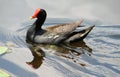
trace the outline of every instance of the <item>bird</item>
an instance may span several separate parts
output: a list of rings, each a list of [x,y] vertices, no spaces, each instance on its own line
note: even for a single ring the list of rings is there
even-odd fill
[[[78,28],[83,21],[83,19],[81,19],[75,22],[68,23],[55,25],[53,26],[49,26],[45,28],[42,28],[43,25],[46,19],[47,15],[46,11],[44,9],[38,8],[37,8],[34,13],[31,17],[31,19],[37,18],[36,20],[31,26],[28,30],[26,36],[26,41],[27,43],[42,44],[49,44],[60,45],[67,44],[72,42],[76,42],[81,40],[85,38],[92,29],[94,26],[94,25],[87,28],[83,30],[74,31],[77,29],[75,28]]]
[[[73,49],[73,44],[77,43],[78,42],[83,40],[89,33],[93,28],[96,25],[93,25],[87,28],[80,30],[76,28],[80,28],[82,26],[80,25],[83,21],[83,19],[78,20],[74,22],[67,23],[61,24],[50,26],[48,26],[44,28],[41,26],[43,26],[45,21],[47,17],[47,13],[46,10],[39,8],[37,8],[34,13],[30,18],[32,19],[36,18],[36,20],[35,21],[27,31],[26,36],[26,42],[34,57],[32,61],[30,62],[26,62],[27,64],[32,66],[33,68],[37,68],[41,65],[43,60],[44,60],[43,57],[45,57],[45,54],[41,48],[42,47],[48,45],[52,45],[49,47],[54,46],[59,47],[59,46],[71,51],[72,52],[76,52],[77,54],[81,54],[82,52],[76,50],[78,49],[74,48]]]

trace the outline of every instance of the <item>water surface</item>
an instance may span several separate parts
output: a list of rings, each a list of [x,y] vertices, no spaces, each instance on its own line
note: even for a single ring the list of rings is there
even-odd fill
[[[14,43],[14,47],[11,47],[14,49],[12,53],[4,55],[1,57],[1,61],[6,61],[0,63],[0,68],[4,69],[10,73],[13,77],[15,76],[16,77],[18,73],[18,72],[13,71],[9,66],[9,68],[4,65],[5,64],[12,67],[12,68],[16,68],[16,66],[16,65],[22,68],[17,68],[20,71],[24,69],[24,73],[26,69],[26,72],[26,74],[25,73],[18,76],[23,76],[30,77],[26,75],[27,74],[32,71],[33,75],[32,73],[31,77],[38,76],[47,76],[48,73],[55,75],[57,77],[101,77],[112,77],[114,76],[119,77],[120,73],[120,63],[119,65],[120,57],[120,25],[102,25],[104,26],[96,25],[95,27],[90,33],[84,40],[73,45],[73,46],[78,45],[79,45],[79,50],[85,52],[84,54],[80,54],[80,55],[71,53],[67,50],[62,49],[58,47],[56,52],[59,51],[58,53],[46,50],[44,60],[42,58],[40,66],[37,70],[30,69],[32,68],[25,63],[25,62],[30,61],[34,60],[32,59],[34,58],[26,45],[25,38],[26,32],[29,26],[27,26],[33,23],[32,21],[26,21],[28,22],[24,22],[15,30],[6,29],[5,27],[1,27],[0,34],[0,44],[4,46],[6,46],[7,41],[8,42],[10,42]],[[58,19],[51,18],[45,22],[44,26],[48,26],[58,24],[75,21],[74,20],[70,19],[69,20],[65,19]],[[9,61],[13,63],[15,64],[8,65],[10,64]],[[82,24],[87,26],[85,22]],[[53,46],[51,47],[56,49],[56,47]],[[36,59],[34,62],[38,62]],[[13,58],[13,60],[9,59],[12,58]],[[48,48],[50,47],[48,46],[47,46]],[[29,67],[29,70],[27,70],[28,69]],[[43,72],[44,70],[44,74]]]

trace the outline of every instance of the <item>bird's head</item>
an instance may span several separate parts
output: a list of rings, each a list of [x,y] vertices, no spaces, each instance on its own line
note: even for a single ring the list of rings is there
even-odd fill
[[[30,19],[39,18],[37,19],[41,18],[46,17],[46,11],[44,9],[38,8],[37,8],[34,13],[30,18]]]

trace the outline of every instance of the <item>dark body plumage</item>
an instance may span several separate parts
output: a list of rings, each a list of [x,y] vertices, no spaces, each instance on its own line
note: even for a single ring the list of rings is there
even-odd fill
[[[78,31],[75,31],[78,26],[79,28],[79,26],[83,21],[82,19],[78,21],[70,23],[65,24],[61,24],[53,26],[47,27],[43,29],[42,28],[41,26],[43,25],[47,15],[45,10],[43,9],[42,8],[39,14],[38,12],[37,19],[29,29],[28,28],[26,39],[27,42],[30,42],[38,44],[53,44],[68,43],[78,41],[79,41],[85,38],[90,31],[91,31],[94,26],[92,26],[86,29]]]

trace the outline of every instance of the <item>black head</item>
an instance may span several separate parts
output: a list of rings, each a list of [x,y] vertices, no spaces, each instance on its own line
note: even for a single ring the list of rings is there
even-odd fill
[[[42,19],[46,18],[47,14],[45,10],[43,9],[37,8],[34,13],[31,17],[31,19],[35,18]]]
[[[45,10],[43,9],[41,9],[37,16],[38,20],[40,18],[46,18],[47,15]]]
[[[36,18],[38,19],[34,22],[36,23],[32,23],[35,24],[36,28],[35,26],[35,31],[37,31],[41,30],[41,26],[44,24],[47,14],[45,10],[43,9],[37,8],[34,13],[31,17],[31,19]]]

